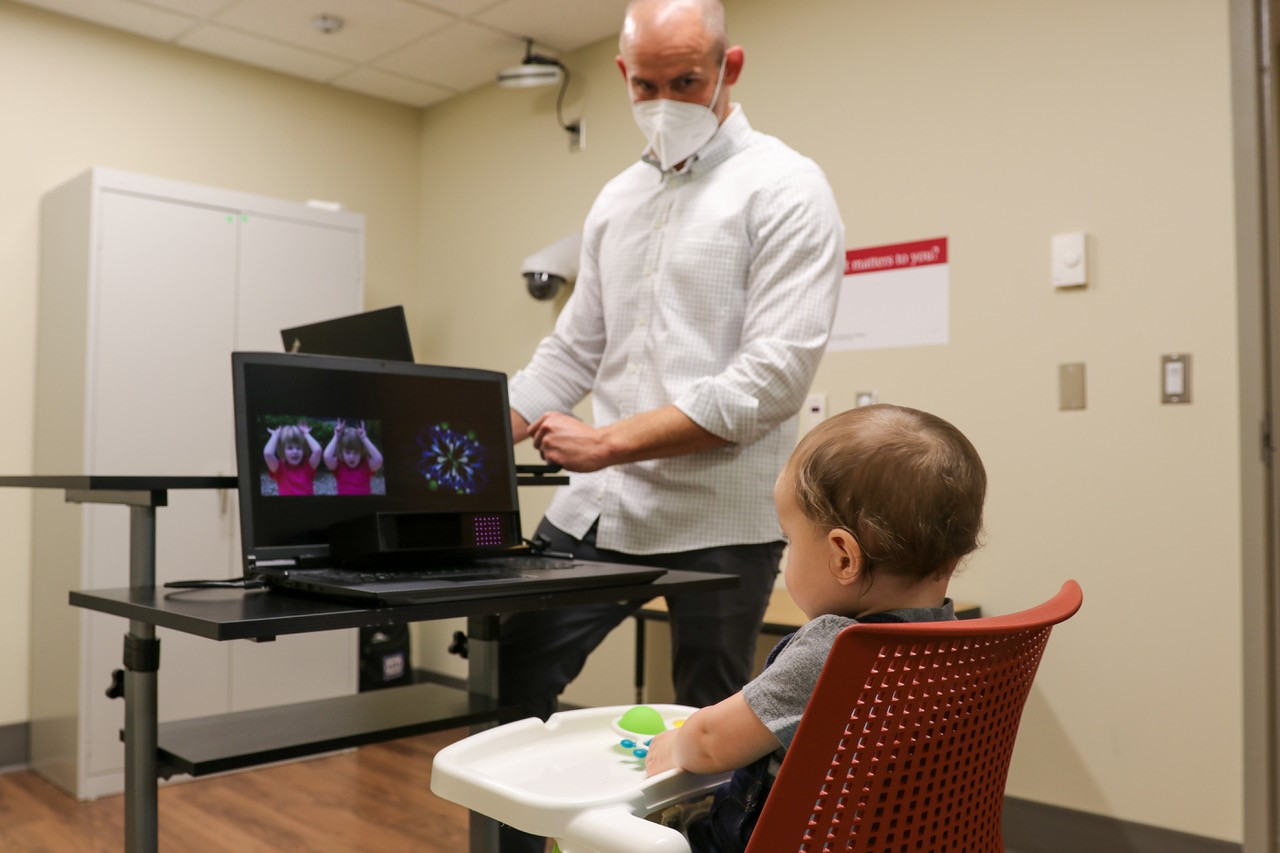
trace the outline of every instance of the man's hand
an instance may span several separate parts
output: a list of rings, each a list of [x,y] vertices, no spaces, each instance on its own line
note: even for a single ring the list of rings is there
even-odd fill
[[[513,441],[518,442],[529,436],[545,461],[573,472],[593,472],[609,466],[701,452],[724,446],[730,443],[699,426],[672,404],[664,407],[632,416],[600,428],[590,426],[571,415],[560,412],[549,412],[527,426],[523,417],[512,408],[511,415]]]
[[[559,465],[567,470],[575,472],[589,472],[599,470],[612,464],[602,430],[595,428],[568,414],[557,412],[549,412],[536,420],[529,426],[529,433],[534,445],[546,462]]]

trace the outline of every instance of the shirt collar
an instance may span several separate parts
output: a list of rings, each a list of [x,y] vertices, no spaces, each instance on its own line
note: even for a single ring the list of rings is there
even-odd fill
[[[687,160],[681,168],[662,173],[664,177],[671,175],[689,175],[710,170],[745,148],[752,131],[751,127],[740,104],[731,103],[730,112],[713,137]],[[647,146],[641,156],[642,161],[661,171],[660,163]]]

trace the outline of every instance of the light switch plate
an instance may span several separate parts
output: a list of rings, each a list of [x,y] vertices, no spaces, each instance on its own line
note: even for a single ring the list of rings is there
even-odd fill
[[[1085,363],[1066,363],[1059,365],[1059,409],[1064,411],[1069,410],[1081,410],[1086,408]]]
[[[1187,353],[1162,355],[1161,360],[1161,385],[1162,403],[1167,404],[1191,403],[1191,356]]]

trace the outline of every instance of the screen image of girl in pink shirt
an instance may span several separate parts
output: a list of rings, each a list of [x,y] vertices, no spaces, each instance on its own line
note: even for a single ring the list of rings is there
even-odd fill
[[[305,421],[294,425],[288,425],[268,429],[269,438],[263,452],[270,479],[276,483],[277,493],[282,496],[313,495],[315,474],[322,456],[322,447],[311,434],[311,427]]]
[[[332,437],[323,451],[324,463],[333,473],[336,483],[336,494],[341,495],[368,495],[373,493],[373,476],[382,466],[383,456],[368,435],[363,421],[356,427],[348,427],[345,421],[337,420]]]

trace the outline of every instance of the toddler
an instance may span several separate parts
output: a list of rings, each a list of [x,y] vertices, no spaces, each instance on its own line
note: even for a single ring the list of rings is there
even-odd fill
[[[268,430],[270,437],[264,449],[264,457],[270,476],[277,484],[278,494],[282,496],[313,495],[315,471],[319,464],[322,452],[321,446],[312,435],[308,424],[302,422],[296,425],[289,425]]]
[[[695,773],[736,772],[701,808],[679,806],[654,818],[683,829],[695,853],[743,851],[837,634],[854,622],[913,622],[955,619],[946,587],[960,560],[977,548],[986,486],[985,470],[975,448],[955,427],[934,415],[882,403],[845,412],[817,425],[799,443],[776,482],[773,499],[789,548],[783,575],[788,592],[810,621],[778,644],[761,674],[731,698],[693,713],[683,727],[657,735],[650,744],[645,770],[651,775],[676,766]]]
[[[326,466],[334,473],[337,495],[368,495],[372,493],[372,475],[382,466],[383,458],[378,449],[367,436],[364,421],[356,428],[347,428],[343,420],[337,420],[333,435],[324,450],[323,456]]]

